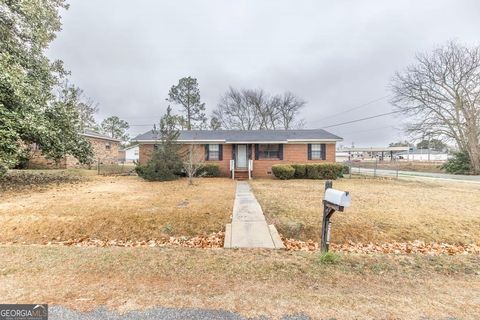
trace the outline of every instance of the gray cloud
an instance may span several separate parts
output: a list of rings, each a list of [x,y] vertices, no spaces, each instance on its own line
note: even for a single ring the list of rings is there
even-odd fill
[[[203,99],[210,112],[215,107],[221,94],[231,85],[235,87],[262,88],[273,93],[291,91],[309,101],[302,115],[307,121],[308,127],[315,128],[391,111],[387,98],[365,107],[333,117],[329,116],[389,94],[388,83],[394,72],[412,63],[416,52],[429,50],[453,38],[468,44],[478,44],[480,2],[472,0],[454,1],[325,1],[182,1],[70,0],[70,10],[63,13],[63,28],[49,50],[50,57],[64,60],[66,67],[72,71],[72,80],[100,105],[99,119],[111,115],[118,115],[134,125],[154,124],[168,105],[165,100],[169,89],[181,77],[190,75],[198,78]],[[345,145],[354,142],[358,145],[383,145],[403,137],[400,127],[401,118],[384,117],[328,129],[345,138]],[[148,127],[132,126],[132,135],[148,130]]]

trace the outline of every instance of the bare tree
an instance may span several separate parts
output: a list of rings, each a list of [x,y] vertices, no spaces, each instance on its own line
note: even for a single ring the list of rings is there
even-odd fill
[[[288,92],[282,95],[277,95],[271,96],[261,89],[248,90],[244,89],[239,91],[231,87],[222,97],[216,109],[213,113],[213,117],[217,119],[222,128],[228,129],[251,130],[264,130],[289,129],[303,127],[303,121],[298,118],[300,110],[305,105],[305,101]]]
[[[272,129],[272,124],[270,120],[274,116],[272,113],[272,106],[270,103],[268,95],[261,89],[251,89],[247,90],[242,90],[242,94],[244,102],[250,110],[254,110],[255,117],[257,122],[258,129]]]
[[[190,144],[185,151],[182,156],[183,160],[183,167],[187,175],[189,185],[193,185],[193,181],[194,177],[198,176],[200,169],[204,166],[205,162],[205,157],[200,145]]]
[[[256,109],[251,107],[253,106],[248,103],[243,91],[239,91],[231,87],[229,89],[221,98],[217,108],[213,113],[214,117],[217,118],[223,128],[226,129],[252,130],[258,128],[258,113]]]
[[[304,123],[302,119],[299,120],[298,117],[300,110],[305,106],[306,102],[303,100],[297,97],[291,92],[285,92],[282,96],[278,96],[277,99],[279,101],[279,105],[275,108],[278,110],[278,121],[281,128],[288,129],[303,127]]]
[[[394,95],[392,102],[399,111],[410,117],[409,132],[418,138],[429,132],[444,140],[454,141],[460,150],[467,152],[469,156],[473,173],[480,174],[480,47],[469,48],[452,41],[428,54],[418,54],[416,58],[417,64],[408,67],[405,71],[396,73],[392,81],[392,88]]]

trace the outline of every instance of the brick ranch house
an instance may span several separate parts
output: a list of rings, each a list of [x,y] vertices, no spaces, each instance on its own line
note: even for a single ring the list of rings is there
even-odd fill
[[[310,130],[253,130],[249,131],[239,130],[202,130],[180,131],[178,142],[185,145],[195,144],[201,147],[194,150],[204,153],[206,163],[218,164],[222,176],[248,177],[249,170],[251,177],[272,177],[272,164],[335,162],[336,143],[343,139],[322,129],[312,129]],[[155,147],[159,142],[157,134],[152,131],[137,136],[134,140],[139,143],[139,164],[145,164],[150,159]]]
[[[118,163],[118,160],[121,140],[115,139],[110,137],[87,129],[82,135],[91,143],[94,155],[94,165],[99,163],[102,164],[114,164]],[[68,155],[62,159],[57,164],[53,159],[48,159],[42,155],[40,146],[33,144],[32,149],[31,156],[28,162],[28,168],[39,169],[57,169],[76,168],[83,167],[75,157]]]

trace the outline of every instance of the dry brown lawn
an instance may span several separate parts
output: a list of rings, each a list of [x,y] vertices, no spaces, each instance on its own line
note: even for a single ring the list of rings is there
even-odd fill
[[[200,235],[223,230],[231,215],[234,196],[234,184],[230,179],[213,178],[196,179],[195,186],[188,186],[186,180],[167,182],[148,182],[134,176],[120,177],[108,177],[92,176],[86,181],[75,185],[65,184],[49,187],[45,190],[12,191],[0,195],[0,242],[14,242],[41,243],[52,240],[65,240],[77,238],[118,239],[140,240],[157,239],[174,235],[189,236]]]
[[[361,242],[382,242],[420,240],[428,242],[445,242],[453,244],[480,244],[480,184],[451,182],[429,182],[364,178],[334,180],[334,188],[350,191],[353,204],[343,213],[335,213],[332,222],[332,243],[344,243],[348,241]],[[273,222],[284,236],[302,239],[319,239],[322,210],[322,200],[324,189],[324,181],[312,180],[252,180],[252,187],[268,219]]]
[[[157,248],[89,248],[27,245],[0,246],[0,295],[3,303],[41,303],[60,304],[74,309],[89,310],[102,306],[122,312],[159,306],[168,307],[223,309],[239,312],[247,316],[269,315],[278,318],[284,314],[303,313],[317,319],[419,319],[423,317],[430,319],[475,319],[480,313],[480,258],[476,256],[442,256],[432,257],[409,255],[366,255],[344,254],[338,264],[328,265],[319,263],[316,253],[246,250]]]
[[[168,307],[222,309],[239,312],[246,316],[268,315],[278,319],[285,314],[303,313],[314,318],[361,319],[475,318],[480,312],[480,259],[479,255],[433,256],[381,254],[339,254],[341,261],[334,264],[322,264],[317,253],[256,250],[191,249],[174,247],[109,248],[36,245],[53,239],[64,240],[79,238],[146,240],[174,235],[199,235],[222,230],[230,220],[234,196],[234,182],[228,179],[198,179],[195,186],[189,187],[185,180],[169,182],[147,182],[135,177],[91,177],[75,185],[63,184],[39,190],[13,191],[0,195],[0,242],[25,242],[30,245],[10,244],[0,246],[0,296],[3,303],[43,303],[58,304],[81,310],[90,310],[103,307],[123,312],[161,306]],[[353,205],[346,213],[336,214],[333,220],[333,242],[415,240],[479,243],[480,209],[480,186],[474,184],[418,182],[366,179],[346,179],[333,182],[336,188],[348,190],[352,193]],[[284,234],[302,238],[315,238],[319,232],[323,182],[310,180],[252,180],[252,186],[267,215]],[[451,205],[461,198],[463,202],[454,211]]]

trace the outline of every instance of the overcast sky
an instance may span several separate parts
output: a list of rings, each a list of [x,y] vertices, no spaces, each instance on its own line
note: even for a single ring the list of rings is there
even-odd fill
[[[214,109],[221,95],[231,86],[238,88],[262,88],[271,93],[293,92],[308,102],[302,113],[308,128],[319,128],[386,112],[393,110],[385,97],[390,93],[388,86],[393,73],[414,62],[415,53],[427,51],[452,39],[468,44],[478,45],[480,32],[480,0],[425,1],[333,1],[225,0],[221,1],[93,0],[69,0],[70,9],[62,13],[63,29],[51,46],[48,56],[64,60],[67,69],[71,71],[72,82],[81,87],[89,97],[99,103],[98,121],[115,114],[131,123],[131,136],[149,130],[167,108],[166,98],[170,87],[183,76],[193,76],[199,80],[202,99],[207,105],[208,115]],[[331,128],[327,130],[344,137],[344,145],[381,146],[405,137],[398,119],[389,116]],[[349,112],[343,112],[372,101],[376,101]]]

